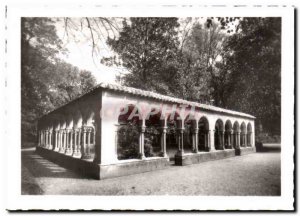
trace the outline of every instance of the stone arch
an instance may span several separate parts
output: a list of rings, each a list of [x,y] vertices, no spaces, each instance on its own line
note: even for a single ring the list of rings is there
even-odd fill
[[[166,145],[167,153],[169,156],[171,161],[172,160],[173,160],[176,153],[178,149],[180,140],[179,131],[182,127],[182,120],[178,112],[176,111],[174,111],[168,115],[166,119],[167,130],[166,137]]]
[[[150,112],[146,115],[145,122],[145,126],[146,126],[145,130],[144,149],[145,157],[152,157],[163,156],[162,151],[163,146],[162,145],[162,132],[163,128],[165,125],[165,117],[162,113],[158,106],[154,108],[152,108]]]
[[[252,130],[252,126],[250,122],[247,124],[247,146],[251,147],[252,145],[253,147],[252,139],[252,135],[253,131]]]
[[[73,128],[73,123],[74,123],[72,115],[68,115],[66,123],[66,128],[71,129]]]
[[[196,152],[196,148],[195,144],[196,144],[195,138],[194,136],[196,128],[198,128],[197,125],[198,122],[197,121],[194,114],[193,113],[189,113],[186,117],[184,121],[184,132],[183,136],[184,142],[185,152],[189,153],[194,152]]]
[[[209,122],[207,117],[206,116],[202,116],[199,120],[198,125],[199,130],[198,135],[198,150],[201,151],[209,151]]]
[[[135,159],[140,158],[139,151],[140,126],[143,125],[142,121],[143,121],[141,113],[136,105],[132,104],[128,104],[123,107],[120,108],[118,118],[118,122],[116,140],[117,138],[117,154],[118,160]]]
[[[215,124],[214,139],[215,137],[214,142],[216,151],[217,150],[223,150],[224,148],[224,124],[222,120],[220,119],[218,119]]]
[[[60,123],[60,127],[61,129],[65,129],[66,127],[66,121],[64,117],[62,116],[61,115]]]
[[[93,111],[90,107],[91,105],[88,104],[88,108],[83,111],[83,128],[82,126],[83,132],[83,140],[82,155],[82,157],[80,158],[86,159],[90,159],[94,158],[95,154],[95,124],[94,126],[95,121],[94,119],[95,115]]]
[[[91,110],[90,109],[88,113],[87,113],[85,121],[86,121],[86,125],[90,126],[94,126],[95,116],[95,115],[94,111]]]
[[[224,145],[225,149],[231,149],[232,147],[232,137],[233,127],[231,121],[228,119],[225,123],[225,128],[224,141],[225,141]]]
[[[73,127],[76,128],[81,128],[81,127],[83,124],[83,118],[81,112],[78,110],[77,109],[74,113],[74,120]]]

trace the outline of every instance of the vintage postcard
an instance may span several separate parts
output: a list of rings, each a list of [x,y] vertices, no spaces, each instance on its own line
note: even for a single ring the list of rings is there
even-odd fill
[[[30,5],[6,5],[5,24],[6,51],[5,56],[5,98],[4,103],[6,127],[5,131],[6,177],[6,210],[216,210],[238,211],[243,210],[294,210],[294,31],[294,17],[295,9],[291,6],[272,6],[152,5]]]

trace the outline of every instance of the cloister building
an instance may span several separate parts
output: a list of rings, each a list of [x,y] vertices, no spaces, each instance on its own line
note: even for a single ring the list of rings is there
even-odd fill
[[[101,83],[85,94],[40,118],[38,124],[38,141],[37,152],[44,157],[63,166],[81,173],[98,179],[102,179],[167,168],[170,166],[170,161],[174,161],[175,165],[185,165],[247,154],[255,151],[254,141],[255,136],[254,123],[255,117],[251,115],[204,104],[196,103],[151,92],[112,84]]]

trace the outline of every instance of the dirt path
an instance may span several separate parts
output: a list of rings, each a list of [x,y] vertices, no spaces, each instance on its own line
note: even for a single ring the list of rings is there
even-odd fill
[[[104,180],[99,181],[81,176],[63,168],[39,156],[32,150],[22,150],[22,194],[62,194],[85,195],[185,195],[260,195],[264,196],[275,195],[280,195],[280,145],[269,145],[265,152],[257,153],[220,160],[207,162],[183,167],[172,166],[168,169]]]

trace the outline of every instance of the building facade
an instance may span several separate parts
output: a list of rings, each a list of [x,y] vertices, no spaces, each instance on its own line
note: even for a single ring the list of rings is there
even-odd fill
[[[255,117],[247,114],[224,109],[213,106],[179,99],[137,89],[115,85],[102,83],[85,94],[40,118],[38,124],[38,139],[37,152],[42,156],[73,170],[98,179],[102,179],[132,174],[166,168],[170,166],[170,161],[174,161],[175,165],[184,165],[242,155],[255,151],[254,141],[255,137],[254,123]]]

